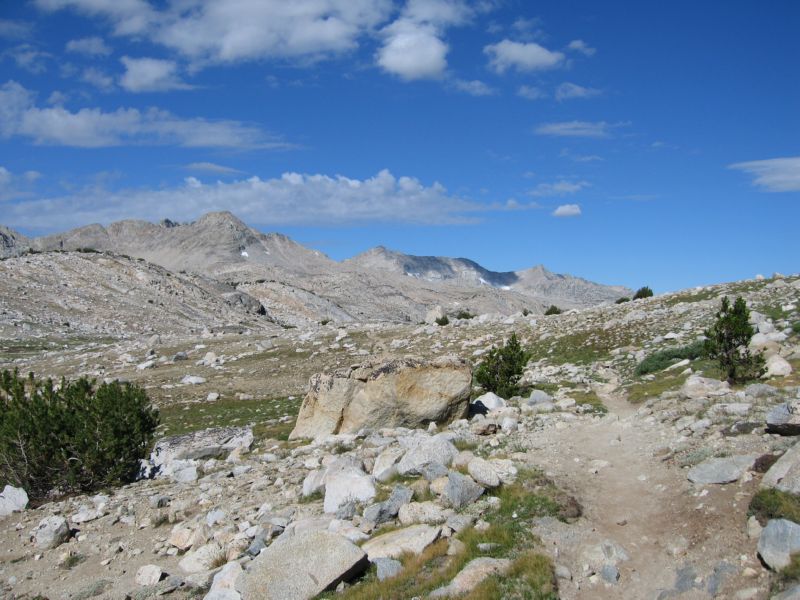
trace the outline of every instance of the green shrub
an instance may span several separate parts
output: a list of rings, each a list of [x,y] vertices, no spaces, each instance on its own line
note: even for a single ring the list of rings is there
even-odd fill
[[[449,324],[449,318],[445,315],[440,318],[437,318],[435,321],[436,324],[440,326],[445,326]]]
[[[792,327],[793,332],[798,333],[800,333],[800,321],[798,321],[794,323]]]
[[[748,508],[748,514],[756,517],[763,526],[771,519],[787,519],[796,522],[800,522],[800,498],[796,495],[771,488],[766,488],[758,491],[753,497]]]
[[[95,491],[110,486],[133,481],[138,473],[139,463],[148,453],[159,418],[143,389],[132,384],[115,382],[95,387],[95,382],[84,377],[72,382],[63,379],[58,387],[51,380],[37,381],[32,373],[27,379],[19,377],[17,372],[3,371],[0,381],[0,482],[24,488],[32,499],[42,499],[52,490],[64,493]]]
[[[653,296],[653,292],[651,288],[647,286],[643,286],[637,290],[632,300],[637,300],[647,298]]]
[[[635,374],[639,376],[664,370],[676,361],[687,359],[693,360],[707,355],[706,346],[704,341],[698,341],[686,346],[666,349],[647,356],[643,361],[638,364],[635,370]]]
[[[750,313],[743,298],[738,296],[732,307],[727,297],[723,297],[720,309],[717,313],[715,322],[710,329],[705,332],[707,338],[705,346],[709,357],[716,359],[730,382],[735,383],[759,378],[765,371],[764,366],[764,358],[759,354],[751,354],[748,345],[755,331],[749,322]]]
[[[461,310],[455,314],[454,318],[459,319],[463,319],[468,320],[472,319],[476,316],[475,315],[465,310]]]
[[[522,348],[515,333],[513,333],[507,343],[501,346],[490,350],[485,359],[475,370],[475,381],[482,386],[484,390],[493,392],[506,399],[518,394],[519,389],[517,384],[530,357],[530,353]]]
[[[621,304],[629,302],[631,299],[628,297],[619,297],[615,302],[615,304]]]
[[[557,315],[562,313],[561,309],[555,305],[551,305],[544,313],[546,316],[551,315]]]

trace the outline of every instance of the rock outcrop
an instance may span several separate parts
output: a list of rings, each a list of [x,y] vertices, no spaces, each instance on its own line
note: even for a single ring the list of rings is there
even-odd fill
[[[448,423],[467,414],[472,378],[472,367],[466,360],[450,357],[443,357],[432,361],[417,359],[403,359],[380,363],[366,363],[358,367],[337,371],[332,374],[318,374],[313,376],[290,438],[316,438],[330,434],[355,433],[364,428],[391,427],[424,427],[431,423]]]

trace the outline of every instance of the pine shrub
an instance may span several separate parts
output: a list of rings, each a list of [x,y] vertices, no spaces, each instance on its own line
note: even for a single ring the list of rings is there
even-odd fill
[[[615,302],[615,304],[621,304],[629,302],[631,299],[628,297],[619,297]]]
[[[62,380],[58,386],[51,380],[37,381],[32,372],[26,380],[15,372],[3,371],[0,381],[0,482],[24,488],[32,499],[42,499],[52,492],[60,493],[89,492],[133,481],[138,473],[139,463],[149,452],[159,417],[143,389],[133,384],[116,382],[95,386],[95,382],[83,377],[74,381]]]
[[[633,300],[645,299],[653,296],[653,290],[647,286],[643,286],[637,290],[633,298]]]
[[[484,360],[475,370],[475,380],[484,390],[493,392],[499,396],[507,399],[515,395],[519,392],[518,382],[531,355],[522,348],[515,333],[513,333],[507,343],[499,347],[491,349]]]
[[[449,324],[449,319],[446,314],[440,318],[437,318],[435,321],[436,324],[440,326],[445,326]]]
[[[705,332],[707,338],[705,346],[709,356],[718,361],[720,367],[731,383],[737,383],[759,378],[765,372],[763,355],[751,353],[748,347],[749,342],[754,334],[754,329],[749,322],[750,313],[743,298],[738,296],[732,307],[727,297],[723,297],[720,309],[716,314],[716,320],[710,329]]]
[[[555,305],[551,305],[545,312],[544,314],[547,316],[552,315],[557,315],[562,313],[561,309]]]

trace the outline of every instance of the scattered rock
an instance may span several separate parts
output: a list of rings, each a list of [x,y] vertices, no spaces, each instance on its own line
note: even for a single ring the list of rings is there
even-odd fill
[[[784,568],[790,564],[792,554],[800,551],[800,525],[785,519],[773,519],[768,522],[759,539],[758,546],[758,554],[771,569],[777,571]]]
[[[736,481],[749,469],[753,466],[757,456],[753,455],[741,455],[729,457],[708,459],[693,467],[688,471],[687,478],[693,483],[702,485],[709,484],[724,484]]]
[[[398,558],[405,553],[419,554],[440,537],[441,528],[428,525],[420,524],[376,536],[362,545],[362,549],[366,552],[371,560],[379,558]]]
[[[443,500],[450,506],[456,509],[462,508],[478,499],[484,493],[484,488],[479,485],[470,477],[454,471],[450,471],[448,475],[448,481],[443,494]]]
[[[491,463],[481,458],[477,457],[469,462],[467,469],[470,476],[479,484],[487,488],[493,488],[499,486],[501,481],[499,476],[493,467]]]
[[[781,491],[796,494],[800,494],[800,445],[795,444],[774,463],[765,474],[761,483],[761,488],[774,488]]]
[[[26,509],[29,500],[28,496],[24,489],[14,487],[10,485],[6,485],[0,495],[0,517],[4,517],[16,512],[20,512]]]
[[[376,566],[377,573],[376,574],[379,581],[383,581],[399,574],[402,572],[402,563],[396,559],[388,558],[378,558],[372,561]]]
[[[457,574],[449,584],[434,591],[430,594],[430,597],[453,597],[462,595],[468,593],[480,584],[485,579],[493,575],[501,575],[506,573],[510,569],[512,561],[508,559],[501,559],[485,557],[480,557],[473,560],[466,564],[462,570]]]
[[[790,363],[779,355],[775,354],[766,359],[766,370],[765,377],[784,377],[790,375],[792,372],[792,368]]]
[[[135,579],[136,584],[143,586],[149,586],[156,585],[161,579],[164,573],[161,567],[151,564],[140,567],[136,572]]]
[[[71,533],[66,520],[60,516],[51,516],[41,520],[33,532],[35,544],[38,548],[45,549],[51,549],[56,547],[68,540]]]
[[[791,436],[800,435],[800,400],[795,400],[789,402],[780,404],[776,406],[767,414],[766,420],[767,432]]]
[[[341,536],[326,532],[317,531],[298,534],[284,541],[276,541],[255,558],[244,575],[240,588],[243,599],[258,598],[264,600],[308,600],[326,590],[334,588],[340,581],[347,581],[363,573],[369,565],[365,551]]]

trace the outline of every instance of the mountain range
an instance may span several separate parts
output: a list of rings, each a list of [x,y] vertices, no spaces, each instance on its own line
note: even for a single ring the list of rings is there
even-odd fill
[[[493,272],[466,258],[411,256],[379,246],[340,263],[279,233],[262,233],[250,227],[229,212],[211,212],[191,223],[181,224],[168,220],[157,223],[129,219],[105,226],[92,224],[62,233],[32,239],[0,225],[0,258],[16,257],[32,252],[68,252],[92,250],[146,261],[175,273],[202,276],[259,302],[276,322],[289,326],[322,320],[420,322],[431,307],[441,305],[445,312],[497,313],[508,314],[524,310],[539,314],[552,303],[562,308],[580,308],[612,301],[632,293],[625,287],[599,284],[566,274],[554,274],[541,265],[520,271]]]

